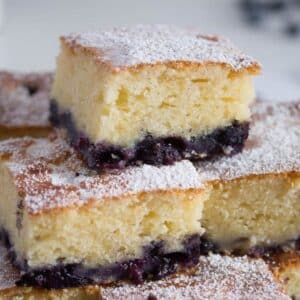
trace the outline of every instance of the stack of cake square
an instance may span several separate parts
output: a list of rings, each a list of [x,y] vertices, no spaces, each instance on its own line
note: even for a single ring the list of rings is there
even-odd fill
[[[300,102],[276,104],[260,102],[253,104],[254,94],[252,78],[261,71],[258,62],[240,51],[227,40],[214,36],[200,34],[194,29],[188,30],[162,25],[139,26],[75,34],[62,37],[53,85],[51,75],[26,75],[0,74],[0,132],[4,140],[0,143],[0,221],[2,245],[0,280],[0,298],[90,299],[288,299],[286,293],[299,298],[300,258],[298,253],[300,226]],[[50,128],[47,118],[57,130]],[[4,139],[24,135],[28,137]]]

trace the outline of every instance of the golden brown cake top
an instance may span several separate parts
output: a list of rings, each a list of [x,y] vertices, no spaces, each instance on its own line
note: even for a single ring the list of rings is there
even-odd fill
[[[49,98],[49,94],[52,81],[52,75],[49,73],[32,73],[24,74],[18,73],[0,72],[0,125],[8,128],[12,127],[39,126],[39,127],[50,126],[48,122]]]
[[[289,172],[300,172],[300,101],[296,102],[279,103],[261,102],[256,103],[253,107],[253,118],[250,129],[250,134],[245,147],[242,153],[229,157],[223,157],[212,162],[197,163],[197,167],[198,171],[202,178],[207,180],[225,180],[237,178],[250,175],[254,175]]]
[[[226,65],[230,67],[235,71],[240,71],[246,69],[251,69],[254,73],[259,71],[260,67],[257,61],[242,52],[227,40],[216,36],[200,34],[196,29],[184,29],[173,26],[163,25],[137,25],[130,27],[120,27],[102,31],[75,33],[62,37],[62,41],[66,43],[70,48],[84,50],[90,55],[94,57],[96,61],[103,63],[116,71],[126,68],[134,68],[142,65],[169,64],[175,67],[179,67],[187,64],[200,65],[212,63]]]
[[[82,205],[110,198],[127,196],[144,192],[154,191],[198,189],[203,187],[200,181],[199,176],[191,162],[187,161],[179,162],[171,166],[165,166],[159,167],[147,165],[133,167],[107,174],[100,175],[86,168],[84,164],[64,140],[53,135],[47,139],[21,138],[8,140],[0,142],[0,159],[10,171],[14,179],[18,192],[24,199],[27,210],[33,214],[52,209],[77,205]]]
[[[113,299],[123,300],[128,299],[162,299],[166,300],[197,299],[197,300],[204,299],[291,299],[284,294],[281,287],[274,279],[272,274],[265,263],[260,259],[250,259],[246,257],[233,257],[214,255],[206,257],[201,257],[199,263],[194,272],[188,275],[179,275],[174,278],[168,278],[154,282],[149,282],[139,286],[129,285],[123,285],[101,289],[102,296],[104,300]]]

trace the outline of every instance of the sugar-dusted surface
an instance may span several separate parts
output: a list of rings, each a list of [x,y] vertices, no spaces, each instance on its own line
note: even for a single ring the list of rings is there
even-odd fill
[[[288,172],[300,172],[300,102],[282,103],[277,103],[259,102],[253,106],[253,120],[251,126],[249,137],[243,152],[232,157],[226,157],[210,162],[201,163],[197,164],[198,171],[202,179],[209,180],[220,180],[232,179],[249,175]]]
[[[15,287],[15,282],[20,279],[20,274],[12,265],[8,258],[8,256],[6,248],[0,243],[0,292],[5,289],[9,289],[10,288]]]
[[[279,284],[275,282],[273,277],[266,264],[261,259],[251,260],[246,257],[239,257],[233,258],[226,256],[212,255],[208,257],[201,257],[198,265],[194,274],[186,275],[180,275],[175,278],[170,278],[154,282],[149,282],[141,286],[125,285],[117,287],[102,288],[102,295],[103,299],[108,300],[116,299],[121,300],[125,299],[136,300],[151,299],[164,300],[213,299],[291,299],[284,294]]]
[[[34,213],[49,209],[84,204],[91,200],[95,199],[99,201],[106,198],[125,196],[142,192],[167,190],[172,189],[179,189],[202,188],[199,176],[192,164],[188,161],[179,162],[171,166],[158,167],[147,165],[128,168],[122,171],[118,171],[113,173],[100,175],[85,168],[83,163],[70,148],[65,141],[57,137],[50,137],[50,139],[39,139],[27,138],[11,139],[0,143],[0,155],[7,167],[13,175],[17,189],[24,197],[25,203],[29,212]]]
[[[173,62],[190,62],[202,64],[207,63],[217,63],[229,65],[234,71],[239,71],[245,68],[258,67],[258,62],[252,58],[244,54],[227,40],[216,36],[202,35],[194,29],[189,30],[165,25],[139,25],[132,27],[123,27],[115,28],[105,31],[78,33],[71,34],[62,38],[72,47],[82,47],[92,49],[98,60],[107,63],[115,69],[126,67],[131,67],[146,64],[151,64]]]
[[[48,122],[49,98],[50,87],[52,82],[52,75],[48,73],[32,73],[24,74],[4,72],[0,72],[0,125],[7,127],[41,126],[50,126]]]

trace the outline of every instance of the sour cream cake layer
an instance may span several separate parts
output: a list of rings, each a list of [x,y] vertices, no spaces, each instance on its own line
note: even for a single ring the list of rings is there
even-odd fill
[[[227,40],[216,36],[202,35],[197,31],[161,25],[141,25],[133,27],[121,27],[105,31],[70,34],[61,38],[61,50],[58,57],[53,89],[50,119],[55,126],[66,129],[72,145],[83,155],[89,167],[94,169],[111,168],[121,168],[135,163],[168,164],[185,158],[197,160],[223,154],[229,155],[241,151],[248,134],[248,122],[250,118],[249,106],[254,96],[252,77],[261,71],[258,62],[240,51]]]
[[[29,135],[38,137],[47,135],[50,131],[50,124],[48,120],[49,116],[49,95],[52,82],[52,75],[49,73],[20,73],[0,71],[0,139],[4,139],[9,137],[13,137]]]
[[[274,103],[260,102],[253,107],[253,121],[251,125],[250,135],[243,152],[229,158],[221,158],[213,162],[206,162],[197,165],[198,171],[203,180],[211,183],[212,189],[209,198],[205,203],[202,222],[205,229],[207,239],[215,244],[215,248],[222,250],[247,252],[256,255],[262,254],[269,249],[280,246],[289,246],[293,248],[300,235],[300,102],[278,104]]]
[[[145,284],[136,286],[127,284],[122,284],[98,287],[97,285],[85,287],[55,290],[50,290],[34,287],[19,287],[18,282],[21,278],[21,274],[10,262],[7,257],[6,249],[0,246],[0,300],[38,300],[43,299],[48,300],[92,300],[97,299],[108,300],[121,299],[140,300],[149,300],[153,299],[162,300],[174,300],[178,299],[182,300],[203,299],[245,299],[290,299],[284,292],[281,286],[275,279],[265,263],[260,259],[251,259],[244,257],[239,258],[223,257],[217,255],[213,255],[208,257],[201,257],[199,263],[193,268],[183,273],[154,282],[146,282]],[[102,291],[99,296],[99,289]]]
[[[208,191],[200,181],[198,174],[190,161],[178,162],[171,166],[156,167],[147,165],[129,168],[109,174],[100,175],[88,169],[73,150],[61,139],[53,136],[48,139],[18,138],[0,142],[0,226],[3,231],[2,236],[15,258],[15,262],[23,272],[23,283],[33,285],[58,288],[92,283],[104,280],[128,279],[138,283],[149,277],[159,278],[175,271],[178,265],[191,265],[198,260],[200,248],[200,237],[203,232],[200,221],[204,202],[208,195]]]

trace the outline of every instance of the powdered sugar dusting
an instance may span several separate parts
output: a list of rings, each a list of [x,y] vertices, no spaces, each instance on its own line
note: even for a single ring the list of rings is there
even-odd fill
[[[279,104],[275,103],[259,102],[253,106],[253,120],[250,131],[250,135],[243,152],[232,157],[224,157],[215,161],[196,164],[199,173],[203,180],[223,180],[236,178],[249,175],[288,172],[300,172],[300,102],[284,103]]]
[[[0,245],[0,294],[2,290],[3,290],[15,287],[15,283],[19,278],[20,280],[20,275],[18,271],[13,267],[9,260],[7,251],[5,247],[1,244]]]
[[[24,74],[0,72],[0,126],[13,127],[36,126],[41,127],[50,126],[48,122],[49,98],[50,87],[52,82],[52,76],[49,74]]]
[[[246,257],[237,257],[235,258],[216,255],[212,255],[207,257],[201,257],[199,263],[194,274],[186,275],[179,275],[174,278],[168,278],[155,282],[149,282],[139,286],[131,285],[126,285],[115,287],[102,288],[101,295],[104,300],[112,300],[116,299],[121,300],[134,300],[157,299],[163,300],[202,299],[263,299],[291,299],[284,294],[281,287],[274,279],[266,264],[260,259],[252,260]]]
[[[258,66],[258,62],[252,58],[244,54],[227,40],[215,36],[201,35],[197,30],[187,30],[165,25],[138,25],[133,27],[120,27],[105,31],[78,33],[71,34],[63,38],[71,47],[80,46],[94,50],[99,61],[107,62],[116,69],[126,67],[137,66],[143,64],[152,64],[168,62],[194,62],[202,64],[205,63],[219,63],[228,65],[232,68],[237,71],[253,66]]]
[[[87,169],[84,164],[77,156],[75,152],[69,147],[65,141],[57,137],[51,139],[53,140],[28,138],[12,139],[0,143],[0,157],[2,157],[6,166],[14,176],[16,186],[20,194],[24,195],[24,199],[27,208],[30,213],[37,213],[44,210],[69,206],[74,205],[81,205],[93,200],[100,201],[104,199],[135,194],[143,192],[154,191],[160,191],[172,189],[178,189],[203,188],[199,176],[191,162],[187,161],[178,162],[172,166],[166,166],[158,167],[147,165],[128,168],[122,171],[117,171],[114,173],[99,175],[93,171]]]

